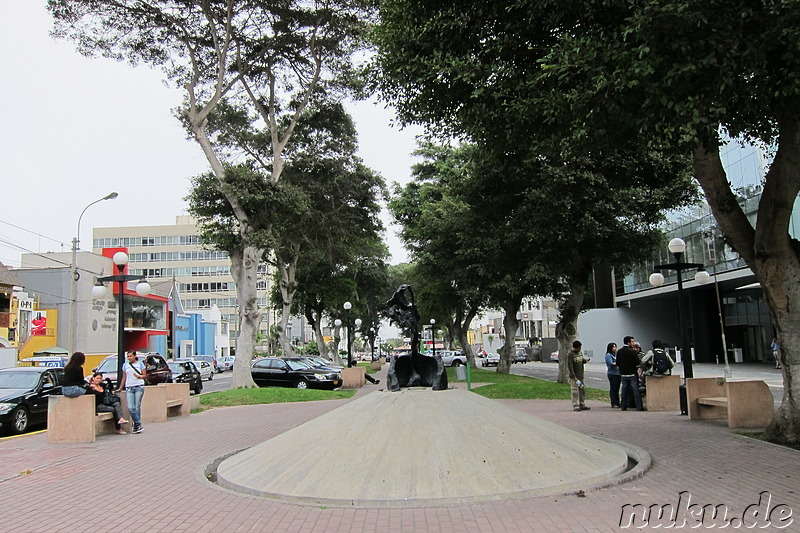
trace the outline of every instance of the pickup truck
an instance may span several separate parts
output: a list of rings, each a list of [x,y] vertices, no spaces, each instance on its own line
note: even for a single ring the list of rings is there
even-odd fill
[[[444,366],[450,366],[454,367],[468,364],[467,363],[467,357],[463,353],[456,351],[441,351],[437,353],[441,355]]]

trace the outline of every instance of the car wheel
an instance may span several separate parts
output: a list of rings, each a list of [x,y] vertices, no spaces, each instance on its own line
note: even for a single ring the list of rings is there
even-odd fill
[[[298,389],[307,389],[308,387],[308,382],[303,379],[299,379],[295,386]]]
[[[17,433],[24,433],[28,428],[30,420],[29,419],[29,414],[26,408],[22,407],[18,407],[14,412],[12,416],[14,431]]]
[[[451,365],[453,367],[458,367],[462,365],[462,362],[459,360],[454,360]]]
[[[201,393],[203,388],[202,383],[200,380],[195,387],[194,390],[194,392],[196,395]]]

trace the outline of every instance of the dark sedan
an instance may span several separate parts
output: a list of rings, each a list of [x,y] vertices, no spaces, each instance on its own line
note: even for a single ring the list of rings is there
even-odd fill
[[[290,387],[304,389],[308,388],[325,389],[333,389],[342,385],[341,374],[330,370],[313,368],[301,361],[292,359],[265,358],[255,362],[251,368],[252,377],[256,384],[263,387],[267,386]]]
[[[61,378],[63,373],[61,368],[43,367],[18,367],[0,370],[0,430],[9,430],[15,433],[22,433],[28,430],[30,426],[38,424],[46,424],[47,419],[49,395],[61,394]]]
[[[190,390],[194,391],[195,394],[199,394],[203,388],[202,379],[200,374],[194,363],[190,361],[168,362],[169,367],[172,372],[172,378],[174,383],[190,383]]]

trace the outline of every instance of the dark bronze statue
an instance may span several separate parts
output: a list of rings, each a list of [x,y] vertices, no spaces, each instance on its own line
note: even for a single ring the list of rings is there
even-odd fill
[[[448,388],[447,375],[440,356],[430,356],[419,353],[419,336],[418,325],[420,317],[414,302],[414,295],[410,285],[402,284],[387,303],[386,316],[394,322],[404,335],[411,338],[411,354],[392,357],[387,377],[390,391],[396,391],[403,387],[411,387],[416,386],[431,387],[435,390],[443,390]]]

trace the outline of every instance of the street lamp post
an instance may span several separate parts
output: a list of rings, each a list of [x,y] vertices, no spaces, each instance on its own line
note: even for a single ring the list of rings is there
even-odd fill
[[[137,294],[143,297],[150,294],[151,288],[149,284],[143,276],[139,275],[134,275],[122,274],[128,262],[128,255],[121,251],[114,254],[113,259],[118,271],[117,275],[102,277],[97,279],[97,283],[92,289],[92,295],[99,299],[105,297],[107,291],[104,283],[109,282],[114,282],[118,283],[118,325],[117,329],[118,337],[118,348],[117,379],[119,384],[121,379],[125,353],[124,336],[125,325],[124,292],[125,284],[130,281],[139,280],[136,289]]]
[[[68,351],[73,354],[76,350],[77,323],[76,316],[77,284],[79,277],[77,270],[77,252],[79,248],[80,238],[80,229],[82,217],[88,208],[95,204],[105,200],[111,200],[118,197],[117,192],[113,192],[87,205],[81,213],[78,219],[76,236],[72,241],[72,256],[70,268],[71,278],[71,287],[69,313]]]
[[[681,352],[684,374],[684,383],[681,387],[680,394],[681,414],[688,415],[688,405],[685,386],[685,379],[693,377],[691,348],[689,343],[684,320],[683,271],[696,269],[695,281],[699,284],[704,284],[709,281],[709,276],[702,263],[687,263],[682,260],[686,245],[682,239],[676,237],[670,241],[668,247],[674,258],[674,263],[654,265],[655,272],[651,274],[649,280],[651,284],[656,287],[663,285],[664,277],[660,270],[675,270],[677,275],[678,299],[678,315],[681,338]]]
[[[374,327],[370,328],[371,351],[371,360],[375,362],[375,331]]]
[[[435,324],[436,322],[434,318],[430,319],[431,328],[432,348],[433,357],[435,358],[436,356],[436,343]]]

